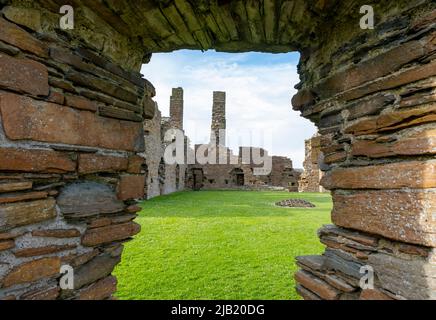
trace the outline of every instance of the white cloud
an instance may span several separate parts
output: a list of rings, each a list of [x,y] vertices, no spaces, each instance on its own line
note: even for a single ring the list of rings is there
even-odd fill
[[[284,57],[290,60],[280,59],[268,59],[273,55],[248,53],[244,54],[223,54],[212,52],[202,54],[198,52],[181,51],[168,54],[154,54],[149,64],[143,66],[142,72],[156,87],[157,94],[155,98],[164,116],[169,114],[169,99],[172,87],[184,87],[184,123],[187,134],[194,143],[206,143],[209,139],[213,91],[226,91],[227,97],[226,109],[227,115],[227,127],[229,132],[255,130],[269,130],[273,135],[272,147],[267,147],[272,155],[279,155],[291,157],[294,162],[294,167],[301,168],[304,157],[304,140],[310,138],[316,131],[315,127],[307,120],[300,117],[299,113],[292,110],[290,99],[295,92],[294,86],[299,80],[295,64],[295,55],[289,54]],[[237,146],[233,143],[229,146],[236,150]]]

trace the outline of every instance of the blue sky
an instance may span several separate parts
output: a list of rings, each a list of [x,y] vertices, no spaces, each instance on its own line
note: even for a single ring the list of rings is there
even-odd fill
[[[300,117],[299,113],[292,110],[291,99],[295,91],[294,86],[300,81],[296,69],[299,58],[299,53],[277,54],[253,53],[223,53],[212,51],[203,52],[199,51],[182,50],[170,53],[154,54],[149,64],[143,66],[142,74],[155,85],[157,94],[155,98],[163,115],[169,115],[169,100],[172,87],[184,87],[184,121],[185,131],[193,143],[207,143],[209,139],[212,105],[212,91],[226,91],[227,97],[226,109],[227,115],[228,146],[235,150],[240,145],[262,146],[269,150],[271,155],[278,155],[292,157],[295,168],[301,168],[304,157],[304,140],[310,138],[316,131],[315,127],[307,120]]]

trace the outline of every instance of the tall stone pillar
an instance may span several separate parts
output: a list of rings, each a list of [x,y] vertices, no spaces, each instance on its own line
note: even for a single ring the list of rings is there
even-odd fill
[[[170,98],[170,115],[171,127],[176,129],[183,130],[183,123],[184,107],[183,92],[183,88],[178,87],[180,88],[173,88],[172,90],[172,94]]]
[[[226,93],[219,91],[214,91],[213,94],[212,120],[211,127],[211,143],[220,146],[226,146],[225,135],[222,131],[226,129]],[[220,129],[221,131],[221,137],[220,134]]]

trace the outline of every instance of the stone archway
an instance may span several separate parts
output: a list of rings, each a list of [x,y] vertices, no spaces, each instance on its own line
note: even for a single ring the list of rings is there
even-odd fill
[[[58,298],[101,299],[111,297],[117,281],[109,274],[120,259],[123,242],[140,230],[132,220],[139,209],[133,200],[143,196],[145,180],[140,153],[144,151],[143,118],[151,119],[155,110],[153,85],[139,75],[140,64],[148,61],[153,52],[171,51],[183,48],[235,52],[248,51],[279,52],[300,51],[302,56],[299,68],[301,82],[291,104],[319,127],[326,171],[322,184],[333,192],[334,207],[331,219],[337,225],[320,229],[320,240],[328,246],[323,256],[301,257],[298,262],[302,269],[296,275],[299,293],[307,299],[435,298],[436,197],[435,126],[435,19],[435,4],[431,1],[380,1],[375,5],[376,23],[374,31],[359,29],[359,8],[367,1],[305,1],[301,0],[201,1],[195,6],[188,0],[131,2],[123,1],[32,1],[2,1],[0,23],[0,257],[0,297],[13,299]],[[62,264],[74,266],[76,273],[76,287],[72,290],[59,290],[59,271]],[[73,4],[75,25],[73,30],[59,30],[59,7],[64,4]],[[375,289],[359,289],[360,268],[367,265],[375,269]]]

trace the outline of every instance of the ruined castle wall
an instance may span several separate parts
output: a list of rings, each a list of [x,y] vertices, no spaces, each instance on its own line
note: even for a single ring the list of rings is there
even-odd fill
[[[150,110],[154,88],[137,73],[121,68],[116,62],[121,56],[112,55],[109,48],[102,50],[96,48],[108,34],[112,36],[104,43],[111,47],[117,41],[129,48],[129,42],[110,27],[95,20],[92,33],[83,32],[81,39],[73,33],[60,36],[47,28],[47,21],[42,19],[40,10],[2,6],[0,21],[0,268],[0,299],[109,299],[116,289],[116,279],[110,273],[120,260],[124,242],[139,232],[140,226],[132,221],[140,209],[134,200],[143,197],[145,180],[142,157],[137,154],[144,151],[143,118],[152,118],[154,110]],[[74,269],[74,290],[64,290],[59,287],[60,271],[65,264]],[[124,60],[128,66],[136,53],[132,51]],[[44,12],[46,18],[58,19],[58,14]],[[76,27],[85,26],[87,22],[79,19]]]
[[[272,168],[271,172],[269,176],[271,186],[283,187],[288,189],[290,191],[294,192],[298,191],[298,183],[299,173],[294,170],[292,160],[286,157],[272,156]]]
[[[321,179],[323,174],[320,168],[320,163],[323,159],[321,151],[321,136],[315,136],[305,141],[305,159],[303,163],[304,171],[300,178],[298,188],[299,192],[325,192],[324,188],[320,184]]]
[[[138,209],[132,200],[143,196],[144,184],[143,160],[136,155],[145,150],[142,118],[151,116],[153,89],[139,74],[141,63],[150,60],[150,53],[186,49],[217,49],[233,52],[251,51],[286,52],[297,50],[301,52],[299,93],[293,98],[293,107],[318,126],[325,166],[322,185],[333,192],[333,227],[320,230],[320,240],[328,246],[323,255],[297,259],[304,270],[296,274],[299,292],[307,299],[434,299],[436,228],[434,217],[436,199],[435,160],[435,2],[430,0],[417,1],[403,0],[374,2],[375,30],[359,29],[360,9],[368,1],[298,1],[279,7],[272,1],[265,1],[263,10],[252,1],[203,2],[195,8],[190,1],[74,1],[76,17],[74,30],[59,30],[59,1],[1,0],[0,35],[0,194],[0,299],[72,298],[93,299],[110,299],[117,281],[109,274],[120,259],[123,242],[139,231],[138,225],[131,221]],[[76,288],[70,292],[59,288],[60,266],[66,262],[76,270]],[[375,289],[363,289],[357,285],[360,275],[355,272],[362,264],[374,268]],[[226,28],[217,27],[214,17],[221,17]],[[177,26],[169,21],[183,21]]]
[[[144,121],[145,137],[145,151],[142,155],[145,159],[147,167],[147,176],[145,197],[148,199],[161,195],[159,176],[159,167],[163,154],[163,148],[161,138],[161,113],[158,109],[157,103],[155,106],[155,113],[153,119],[146,120]]]
[[[395,1],[387,3],[385,7],[380,3],[374,6],[377,17],[374,31],[352,27],[344,12],[339,12],[330,32],[326,31],[326,38],[324,44],[302,57],[300,71],[304,76],[299,92],[293,99],[294,108],[317,124],[321,138],[321,151],[324,155],[324,175],[320,184],[332,191],[334,206],[331,219],[335,225],[320,230],[320,239],[327,247],[323,255],[298,258],[302,270],[295,275],[299,292],[307,299],[436,299],[435,270],[436,225],[433,218],[436,211],[435,113],[436,64],[435,55],[436,43],[434,2],[411,2],[404,4]],[[359,280],[364,276],[359,271],[362,266],[373,271],[374,288],[359,286]],[[354,20],[359,21],[358,8]]]

